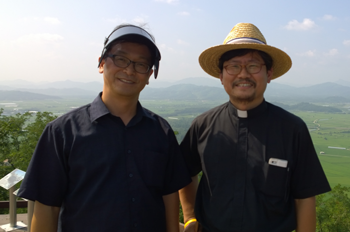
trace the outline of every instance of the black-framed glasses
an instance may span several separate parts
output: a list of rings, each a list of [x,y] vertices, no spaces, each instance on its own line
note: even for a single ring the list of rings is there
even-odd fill
[[[237,64],[231,64],[224,66],[224,67],[228,74],[232,75],[236,75],[240,73],[241,72],[243,67],[245,67],[246,71],[250,74],[255,74],[260,72],[262,68],[265,64],[251,63],[249,63],[245,65]]]
[[[151,68],[149,64],[143,63],[131,61],[131,60],[123,56],[117,55],[109,54],[105,57],[110,57],[113,61],[113,62],[117,67],[124,68],[128,67],[131,63],[133,63],[134,69],[137,72],[143,74],[147,74],[150,69]]]

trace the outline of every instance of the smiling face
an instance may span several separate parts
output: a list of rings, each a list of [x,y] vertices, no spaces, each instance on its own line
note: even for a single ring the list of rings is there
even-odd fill
[[[265,65],[263,65],[259,73],[252,74],[248,73],[244,65],[240,73],[234,75],[228,74],[224,67],[220,75],[220,79],[226,91],[230,98],[230,102],[238,109],[243,110],[248,110],[254,108],[260,104],[263,100],[264,96],[263,95],[266,89],[267,83],[270,83],[273,71],[272,69],[267,71]],[[261,57],[257,52],[251,52],[245,55],[234,57],[228,60],[223,63],[223,67],[236,64],[245,65],[254,63],[259,64],[264,64],[264,61]]]
[[[113,62],[112,58],[108,57],[103,59],[99,68],[99,72],[103,74],[104,81],[103,92],[102,98],[126,98],[134,100],[138,99],[140,93],[147,83],[148,85],[149,78],[153,72],[152,68],[146,74],[142,74],[135,71],[133,62],[128,67],[124,68],[117,67]],[[130,60],[134,62],[141,63],[145,63],[151,66],[151,54],[147,46],[141,44],[129,42],[123,42],[115,45],[110,49],[109,54],[118,55],[125,57]]]

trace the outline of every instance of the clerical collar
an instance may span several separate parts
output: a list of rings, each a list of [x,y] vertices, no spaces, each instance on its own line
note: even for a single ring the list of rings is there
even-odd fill
[[[238,110],[240,109],[235,108],[231,102],[229,102],[229,110],[231,114],[239,118],[249,118],[253,117],[262,113],[266,110],[267,106],[267,104],[264,99],[263,102],[261,104],[254,108],[246,111]]]

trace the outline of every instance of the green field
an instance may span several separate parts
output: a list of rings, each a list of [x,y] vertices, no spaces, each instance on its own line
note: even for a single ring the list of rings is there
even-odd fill
[[[314,145],[322,165],[326,173],[326,175],[331,185],[334,186],[339,183],[340,184],[350,187],[350,114],[334,114],[326,113],[304,112],[292,112],[304,120],[309,128],[313,130],[310,133],[312,137]],[[342,149],[328,148],[330,147],[335,147],[346,148]]]
[[[342,113],[325,113],[299,111],[292,112],[303,119],[309,128],[317,153],[331,185],[334,186],[339,183],[345,186],[350,186],[350,114]],[[177,138],[181,141],[194,118],[200,114],[210,109],[223,103],[224,102],[191,101],[147,100],[141,100],[142,105],[165,118],[178,133]],[[65,99],[53,101],[37,101],[15,102],[17,106],[14,108],[5,108],[0,104],[0,108],[4,108],[6,113],[12,114],[17,112],[34,111],[47,111],[52,112],[58,116],[80,106],[90,102],[95,98],[93,97],[90,99]],[[337,149],[328,147],[340,147],[346,149]]]

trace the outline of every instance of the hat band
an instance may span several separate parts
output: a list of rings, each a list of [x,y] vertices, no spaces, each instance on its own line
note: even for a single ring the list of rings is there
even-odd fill
[[[244,37],[240,37],[242,38],[237,38],[229,40],[226,44],[234,44],[249,43],[265,44],[267,43],[264,43],[264,42],[254,38]]]

